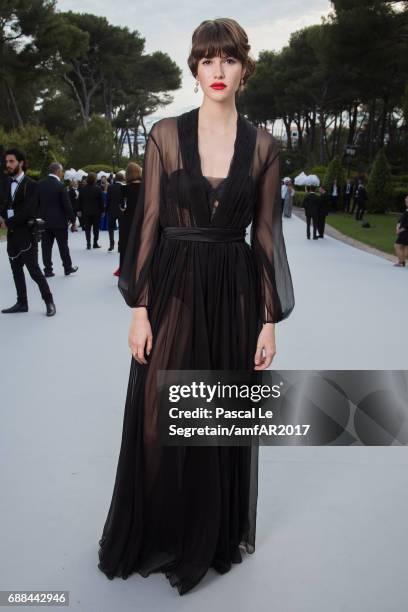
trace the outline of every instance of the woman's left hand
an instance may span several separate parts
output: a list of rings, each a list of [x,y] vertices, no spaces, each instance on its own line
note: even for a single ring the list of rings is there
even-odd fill
[[[259,335],[256,351],[254,359],[255,365],[254,370],[263,370],[268,368],[276,354],[275,333],[275,323],[265,323]]]

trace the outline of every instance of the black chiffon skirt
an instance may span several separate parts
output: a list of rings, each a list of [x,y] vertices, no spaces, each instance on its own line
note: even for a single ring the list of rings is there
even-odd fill
[[[125,407],[121,445],[112,499],[99,544],[99,569],[110,578],[119,577],[126,578],[135,571],[145,577],[154,572],[162,572],[181,595],[193,588],[211,567],[221,574],[230,570],[233,563],[241,563],[243,551],[254,553],[255,546],[258,470],[258,446],[162,446],[158,444],[156,374],[158,369],[219,370],[252,370],[259,328],[257,316],[259,309],[254,265],[249,245],[245,241],[216,243],[162,238],[158,246],[152,268],[149,314],[153,335],[153,348],[144,365],[132,358]]]

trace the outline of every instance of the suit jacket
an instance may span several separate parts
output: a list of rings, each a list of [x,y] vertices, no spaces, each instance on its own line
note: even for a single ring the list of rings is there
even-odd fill
[[[22,250],[29,248],[33,238],[31,230],[27,224],[28,220],[38,217],[38,186],[37,182],[25,175],[15,191],[14,202],[11,198],[11,188],[12,180],[9,176],[5,182],[5,186],[0,203],[0,215],[4,218],[7,228],[7,251],[10,256],[15,256]],[[14,212],[13,217],[8,217],[7,210],[11,208]]]
[[[352,198],[354,194],[355,187],[353,183],[350,184],[350,189],[349,194],[346,193],[347,189],[347,183],[345,183],[343,187],[343,193],[344,197],[347,197]]]
[[[106,211],[113,217],[119,217],[121,213],[120,208],[123,204],[123,192],[125,187],[122,183],[116,182],[109,186],[107,192],[107,204]]]
[[[319,195],[318,206],[318,213],[319,217],[323,218],[327,216],[329,212],[330,208],[330,201],[329,196],[327,192],[324,193],[321,193],[320,197]]]
[[[330,185],[329,192],[330,197],[339,197],[341,192],[341,188],[339,184],[336,185],[337,189],[337,195],[335,196],[333,195],[334,183]]]
[[[94,184],[95,185],[86,185],[79,190],[78,209],[84,216],[91,215],[102,214],[104,211],[104,204],[102,190],[100,187]]]
[[[305,211],[305,213],[312,216],[316,215],[318,211],[318,207],[319,197],[317,194],[312,192],[313,193],[309,193],[304,197],[303,204]]]
[[[354,196],[354,200],[358,205],[363,206],[364,206],[366,201],[368,197],[366,189],[363,185],[361,185],[356,188]]]
[[[67,227],[68,221],[75,222],[75,215],[65,187],[62,182],[53,176],[49,176],[38,182],[39,215],[45,222],[45,229],[63,229]]]
[[[78,201],[79,193],[72,187],[70,187],[67,192],[73,209],[74,213],[76,213],[78,209]]]

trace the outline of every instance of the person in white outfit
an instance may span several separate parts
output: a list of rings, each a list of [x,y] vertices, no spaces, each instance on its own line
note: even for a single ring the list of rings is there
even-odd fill
[[[292,181],[289,179],[286,186],[286,191],[284,199],[283,216],[289,218],[291,217],[292,213],[293,200],[295,192],[295,190]]]

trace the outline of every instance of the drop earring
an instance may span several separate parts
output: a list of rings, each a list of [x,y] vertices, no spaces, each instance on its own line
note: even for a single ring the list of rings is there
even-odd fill
[[[196,83],[194,87],[194,93],[197,93],[199,88],[198,85],[199,85],[199,81],[197,80],[196,79]]]

